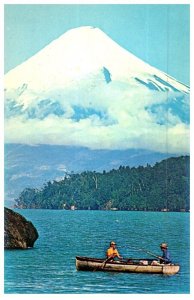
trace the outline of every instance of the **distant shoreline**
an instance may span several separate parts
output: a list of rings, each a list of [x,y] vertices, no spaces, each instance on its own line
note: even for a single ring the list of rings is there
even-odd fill
[[[186,213],[190,213],[190,210],[171,211],[167,211],[147,210],[116,210],[95,209],[77,209],[73,210],[69,209],[53,209],[47,208],[49,209],[43,208],[26,208],[12,207],[12,209],[17,210],[44,210],[61,211],[105,211],[123,212],[149,212],[166,213],[177,212]]]

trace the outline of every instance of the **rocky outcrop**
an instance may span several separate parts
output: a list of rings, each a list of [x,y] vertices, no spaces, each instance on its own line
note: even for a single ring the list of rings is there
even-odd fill
[[[29,221],[27,221],[24,217],[10,209],[6,208],[4,208],[4,248],[9,249],[26,249],[33,246],[38,237],[38,233],[36,229],[33,224]]]

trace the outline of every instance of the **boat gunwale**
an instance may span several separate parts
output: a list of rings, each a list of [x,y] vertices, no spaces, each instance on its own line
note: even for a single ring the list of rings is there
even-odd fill
[[[143,267],[149,267],[147,266],[158,267],[162,267],[166,266],[171,267],[176,267],[176,266],[180,268],[180,265],[178,264],[168,264],[150,265],[141,265],[137,263],[130,264],[130,262],[125,261],[121,261],[117,260],[119,261],[107,261],[106,264],[119,265],[124,265],[128,266],[132,265],[136,266],[135,265]],[[101,259],[89,257],[81,256],[76,256],[76,260],[88,262],[92,262],[101,264],[105,262],[107,260],[105,259]],[[128,259],[132,261],[137,261],[146,260],[153,261],[154,259],[131,258]]]

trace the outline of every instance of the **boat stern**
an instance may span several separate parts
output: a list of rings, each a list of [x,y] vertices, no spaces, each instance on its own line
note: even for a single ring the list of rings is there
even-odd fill
[[[178,265],[164,265],[163,268],[163,274],[169,275],[173,275],[179,272],[180,268],[180,266]]]

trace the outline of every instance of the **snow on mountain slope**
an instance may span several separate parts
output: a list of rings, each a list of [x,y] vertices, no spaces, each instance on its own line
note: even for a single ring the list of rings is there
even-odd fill
[[[184,92],[188,92],[188,88],[171,77],[139,59],[129,52],[121,47],[98,28],[88,27],[80,27],[82,28],[73,29],[64,34],[56,40],[51,43],[37,54],[19,66],[9,72],[5,77],[5,86],[8,88],[17,88],[23,86],[24,83],[33,89],[49,89],[53,86],[63,88],[75,81],[85,77],[88,73],[95,73],[104,67],[108,69],[111,74],[112,80],[124,80],[128,82],[137,77],[145,82],[153,85],[157,89],[173,88]]]
[[[189,121],[189,88],[168,75],[162,72],[139,59],[129,52],[121,47],[98,28],[86,26],[70,30],[51,43],[35,55],[5,75],[6,121],[5,129],[7,142],[26,143],[41,143],[85,146],[95,149],[104,148],[121,149],[132,148],[143,148],[161,152],[169,151],[175,153],[188,151]],[[181,147],[178,139],[182,141]]]

